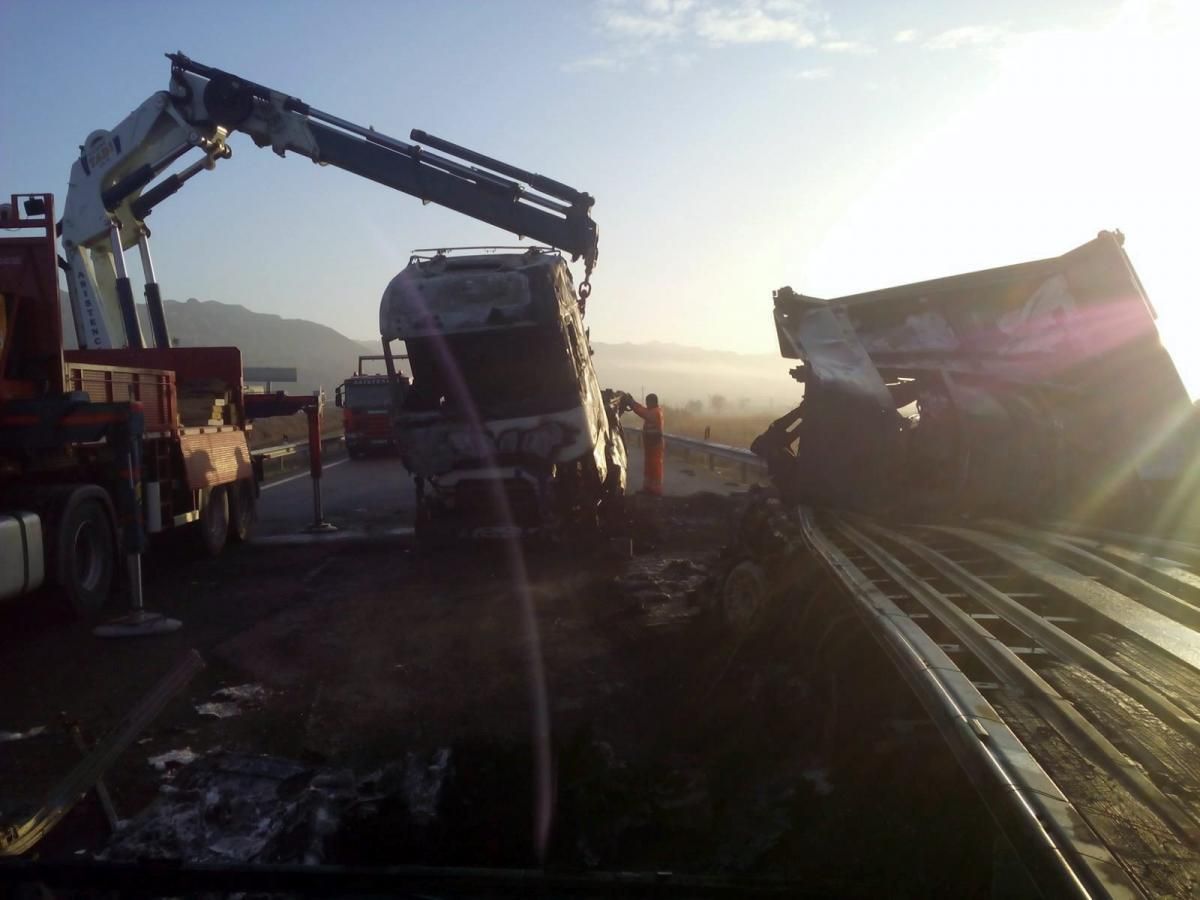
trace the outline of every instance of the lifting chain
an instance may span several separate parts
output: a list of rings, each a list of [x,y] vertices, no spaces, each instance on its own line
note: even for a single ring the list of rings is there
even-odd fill
[[[578,289],[579,303],[581,316],[586,315],[586,305],[592,289],[590,278],[594,265],[594,261],[590,259],[585,264],[585,276]]]

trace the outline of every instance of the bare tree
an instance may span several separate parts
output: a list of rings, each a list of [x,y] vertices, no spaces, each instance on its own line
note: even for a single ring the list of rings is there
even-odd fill
[[[699,415],[703,410],[703,403],[701,400],[693,399],[687,402],[685,406],[685,411],[690,414]]]
[[[714,413],[719,414],[726,408],[727,402],[727,398],[723,395],[715,394],[710,396],[709,401],[709,406]]]

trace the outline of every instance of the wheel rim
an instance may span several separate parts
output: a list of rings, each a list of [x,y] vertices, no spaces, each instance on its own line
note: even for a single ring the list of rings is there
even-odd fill
[[[744,626],[754,619],[763,603],[764,587],[759,568],[752,564],[743,564],[736,567],[729,575],[726,581],[724,591],[724,610],[727,621],[734,626]]]
[[[103,576],[104,566],[101,552],[98,546],[99,532],[95,522],[90,520],[83,520],[76,528],[72,543],[72,557],[74,562],[76,582],[82,590],[90,592],[97,588]]]

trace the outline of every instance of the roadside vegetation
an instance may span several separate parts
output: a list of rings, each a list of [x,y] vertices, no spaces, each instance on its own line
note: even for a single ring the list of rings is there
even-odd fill
[[[669,434],[675,434],[741,448],[749,448],[751,443],[781,413],[762,410],[729,412],[724,410],[718,412],[708,408],[683,408],[664,406],[665,431]],[[624,420],[625,424],[636,426],[641,422],[636,416],[627,415]]]

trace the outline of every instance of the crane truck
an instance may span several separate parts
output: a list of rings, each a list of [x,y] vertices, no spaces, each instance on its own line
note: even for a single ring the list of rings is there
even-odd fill
[[[414,130],[411,138],[450,151],[458,160],[324,112],[301,99],[173,53],[168,89],[152,95],[113,129],[89,133],[73,166],[62,220],[55,225],[52,195],[14,194],[0,221],[0,601],[52,584],[82,613],[94,613],[108,602],[123,579],[136,597],[137,561],[150,532],[196,522],[210,550],[246,533],[252,514],[257,479],[245,436],[253,412],[243,391],[238,349],[173,347],[148,239],[147,216],[184,184],[232,155],[229,137],[238,131],[282,157],[290,151],[560,249],[583,262],[588,277],[596,263],[598,240],[589,194]],[[143,272],[149,341],[143,331],[124,254],[137,247]],[[58,286],[58,269],[64,271],[79,349],[64,349]],[[121,575],[120,557],[131,560],[127,576]],[[586,275],[579,292],[583,300],[591,286]],[[178,169],[188,153],[200,157]]]

